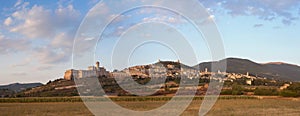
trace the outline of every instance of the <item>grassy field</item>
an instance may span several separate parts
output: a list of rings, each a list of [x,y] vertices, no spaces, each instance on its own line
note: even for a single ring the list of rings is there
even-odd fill
[[[211,115],[213,116],[217,115],[228,116],[241,116],[250,115],[248,116],[257,115],[281,115],[279,116],[286,115],[300,115],[300,101],[297,99],[281,99],[273,98],[271,99],[219,99],[212,109],[207,115]],[[39,102],[41,103],[34,102],[31,103],[0,103],[0,115],[11,115],[15,116],[22,115],[35,115],[39,116],[44,115],[88,115],[93,115],[85,106],[82,102]],[[168,101],[153,101],[149,100],[139,101],[120,101],[115,102],[123,107],[130,109],[141,111],[150,110],[158,107],[166,103]],[[182,115],[198,115],[198,111],[202,100],[196,98],[192,103],[185,111]]]

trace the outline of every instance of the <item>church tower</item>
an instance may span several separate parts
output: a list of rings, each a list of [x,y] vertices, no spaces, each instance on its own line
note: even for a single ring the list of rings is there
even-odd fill
[[[100,68],[100,62],[98,60],[96,63],[96,69],[99,70]]]

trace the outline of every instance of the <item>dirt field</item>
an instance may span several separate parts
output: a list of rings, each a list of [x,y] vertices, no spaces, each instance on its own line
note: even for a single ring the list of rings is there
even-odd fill
[[[207,115],[233,116],[241,116],[250,115],[248,116],[257,115],[281,115],[279,116],[286,115],[300,115],[300,101],[291,99],[236,99],[236,100],[233,99],[229,100],[218,100],[215,105]],[[0,103],[0,115],[7,116],[7,115],[16,116],[23,115],[21,116],[27,115],[31,115],[29,116],[35,115],[39,116],[46,115],[56,115],[68,116],[85,115],[92,115],[88,109],[87,109],[83,103],[79,102],[70,103],[68,102],[63,102],[59,103]],[[163,105],[166,101],[152,101],[134,102],[136,101],[130,102],[124,102],[116,102],[120,105],[129,109],[138,110],[150,110],[157,107]],[[198,111],[202,100],[196,100],[188,107],[182,115],[198,115]]]

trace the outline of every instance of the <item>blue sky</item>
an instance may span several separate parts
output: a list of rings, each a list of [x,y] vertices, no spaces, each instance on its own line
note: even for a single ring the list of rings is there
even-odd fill
[[[0,52],[1,70],[0,74],[1,78],[0,84],[5,84],[17,82],[45,82],[62,77],[65,70],[71,68],[71,56],[74,37],[81,22],[89,11],[99,0],[93,0],[89,1],[83,0],[75,0],[71,1],[65,0],[50,1],[42,0],[7,0],[0,3]],[[234,0],[199,0],[211,15],[210,17],[217,25],[222,35],[226,53],[226,57],[231,57],[246,58],[260,63],[271,62],[283,62],[300,65],[299,45],[300,41],[299,35],[300,29],[300,0],[246,0],[242,1]],[[190,31],[191,26],[185,24],[185,21],[171,13],[166,13],[153,9],[149,9],[142,13],[143,9],[134,10],[120,17],[126,19],[118,22],[118,19],[107,28],[105,35],[108,39],[103,40],[98,43],[96,55],[97,59],[101,60],[101,64],[111,70],[113,69],[109,65],[109,52],[120,35],[119,31],[124,30],[145,19],[153,21],[167,21],[175,27],[190,36],[188,38],[197,53],[198,62],[209,61],[210,59],[207,47],[202,39]],[[175,60],[179,58],[169,48],[153,43],[143,45],[133,53],[132,57],[129,61],[130,65],[150,63],[155,62],[157,58],[169,60]],[[166,37],[171,37],[177,33],[169,32],[159,32],[143,30],[145,32],[144,37],[153,38],[160,38],[152,35],[161,35],[161,38]],[[135,33],[140,33],[133,30],[123,36],[128,38],[136,36]],[[186,63],[193,66],[195,62],[190,61],[186,61]],[[115,10],[118,6],[108,6]]]

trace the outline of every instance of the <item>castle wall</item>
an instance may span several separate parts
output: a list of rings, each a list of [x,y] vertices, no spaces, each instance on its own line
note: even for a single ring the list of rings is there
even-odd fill
[[[110,76],[110,74],[105,68],[101,67],[99,67],[100,62],[97,62],[96,64],[96,68],[95,66],[89,66],[87,70],[77,70],[71,69],[66,71],[64,75],[64,79],[67,80],[72,80],[76,78],[76,79],[80,78],[95,77],[104,76],[108,76],[106,77]]]

